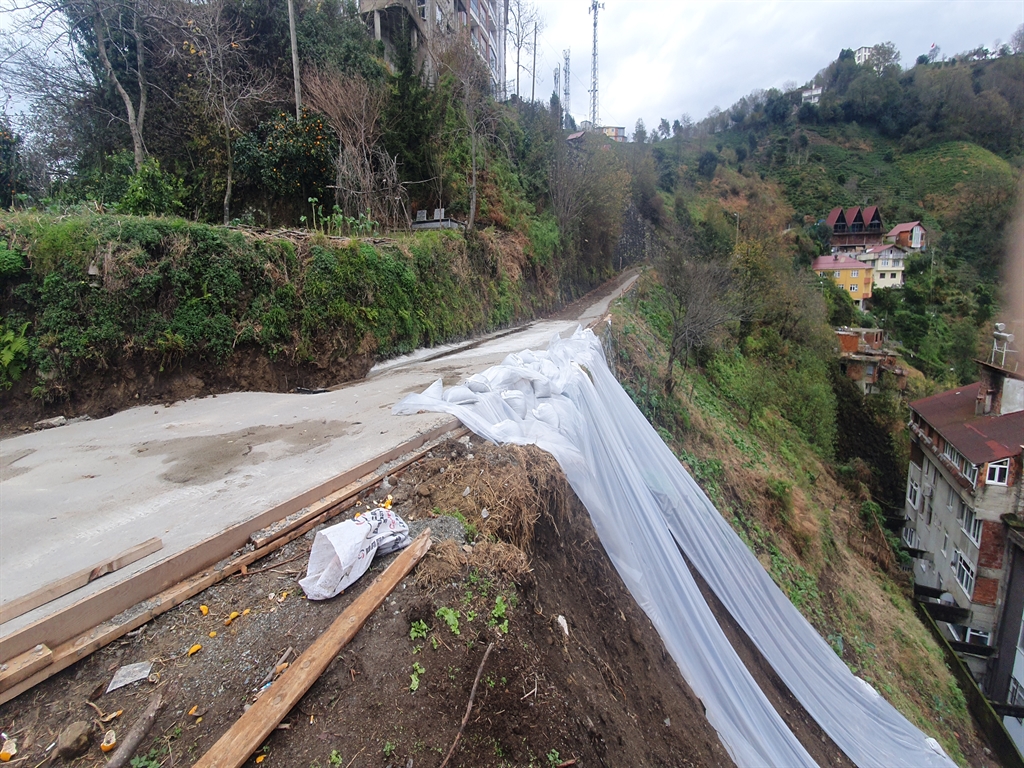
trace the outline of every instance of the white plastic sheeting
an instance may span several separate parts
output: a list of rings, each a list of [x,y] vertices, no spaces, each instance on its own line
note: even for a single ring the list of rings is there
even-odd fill
[[[852,761],[863,768],[903,766],[949,768],[954,765],[935,740],[925,736],[864,681],[854,675],[785,596],[677,460],[608,370],[599,341],[590,331],[577,331],[571,339],[553,338],[547,352],[524,351],[446,391],[439,380],[420,395],[411,395],[394,407],[395,412],[440,411],[454,415],[478,435],[499,443],[535,444],[553,454],[588,511],[604,547],[627,587],[654,624],[686,680],[706,708],[707,716],[735,762],[742,766],[811,766],[815,763],[778,715],[734,651],[702,597],[681,555],[681,548],[802,705]]]

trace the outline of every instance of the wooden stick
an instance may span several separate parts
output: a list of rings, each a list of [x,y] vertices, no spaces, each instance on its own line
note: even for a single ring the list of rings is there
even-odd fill
[[[470,716],[475,696],[484,666],[490,653],[494,646],[493,640],[488,646],[483,657],[477,672],[471,691],[465,715],[462,720],[460,728],[453,743],[440,767],[445,768],[452,756],[467,724]]]
[[[0,605],[0,625],[8,621],[84,586],[106,574],[116,571],[149,555],[163,548],[162,539],[153,537],[95,565],[49,583],[28,594]]]
[[[408,547],[349,606],[317,640],[286,670],[263,696],[195,763],[194,768],[240,768],[323,673],[341,650],[352,639],[367,620],[427,552],[431,544],[429,527]]]
[[[105,768],[125,768],[129,763],[141,743],[151,729],[164,704],[173,696],[173,690],[155,692],[144,711],[134,723],[111,757]]]

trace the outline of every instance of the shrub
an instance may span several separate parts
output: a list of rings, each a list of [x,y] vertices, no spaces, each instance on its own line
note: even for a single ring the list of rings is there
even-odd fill
[[[182,209],[181,199],[184,194],[180,180],[176,179],[172,174],[162,171],[158,160],[149,157],[130,179],[127,190],[117,205],[119,211],[133,215],[163,215],[177,213]]]

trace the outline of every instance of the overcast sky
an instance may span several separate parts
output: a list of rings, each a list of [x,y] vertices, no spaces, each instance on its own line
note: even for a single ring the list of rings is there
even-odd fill
[[[901,51],[903,67],[909,66],[935,42],[946,57],[983,45],[992,50],[996,40],[1004,43],[1024,20],[1024,3],[1020,0],[822,0],[759,2],[752,0],[607,0],[599,15],[599,120],[605,125],[625,126],[630,135],[638,117],[651,129],[663,117],[671,121],[686,113],[698,121],[714,106],[724,109],[757,88],[781,87],[789,80],[802,85],[838,56],[840,50],[890,41]],[[536,97],[548,99],[552,90],[552,69],[561,63],[563,49],[571,48],[571,111],[578,121],[589,117],[593,25],[589,0],[534,0],[547,26],[538,36]],[[520,91],[529,99],[531,75],[523,72]],[[509,79],[515,79],[514,51],[509,50]]]

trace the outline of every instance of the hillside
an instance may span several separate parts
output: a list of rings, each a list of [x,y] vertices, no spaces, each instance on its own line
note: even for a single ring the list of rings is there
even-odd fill
[[[862,463],[838,464],[809,421],[802,423],[787,397],[776,399],[774,386],[790,386],[793,399],[806,395],[808,385],[761,368],[754,355],[745,356],[726,338],[704,353],[700,365],[678,370],[674,394],[666,395],[662,384],[666,365],[665,295],[654,273],[644,276],[631,296],[615,305],[609,336],[620,381],[707,494],[800,611],[854,671],[877,688],[906,717],[936,739],[960,764],[990,764],[961,694],[933,637],[918,620],[906,592],[909,582],[872,512],[870,469]],[[767,399],[752,413],[748,394],[755,389],[768,391]],[[827,419],[828,406],[815,412],[818,418]]]

